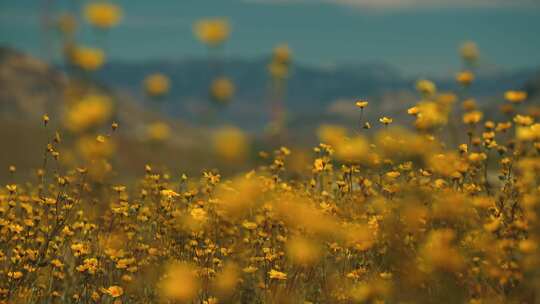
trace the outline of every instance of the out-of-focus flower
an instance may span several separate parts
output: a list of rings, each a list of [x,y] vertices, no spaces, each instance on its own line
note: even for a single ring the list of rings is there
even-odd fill
[[[228,102],[234,96],[235,90],[235,86],[233,82],[229,78],[225,77],[221,77],[214,80],[211,85],[210,91],[211,95],[215,100],[219,102],[224,103]]]
[[[540,139],[540,124],[538,123],[528,126],[520,126],[516,128],[516,138],[523,141],[531,141]]]
[[[94,160],[100,158],[108,158],[113,154],[115,150],[115,144],[111,141],[98,142],[93,136],[83,136],[78,139],[76,145],[77,150],[82,157],[86,160]]]
[[[282,44],[284,45],[279,45],[274,48],[273,52],[272,59],[268,65],[268,71],[271,77],[276,80],[281,80],[286,79],[289,73],[289,69],[291,58],[291,52],[289,48],[286,44]]]
[[[93,127],[98,126],[109,120],[112,114],[112,108],[113,108],[111,99],[108,96],[92,94],[93,95],[88,95],[68,108],[64,118],[64,123],[67,129],[71,130],[73,132],[81,132]]]
[[[271,77],[278,80],[287,78],[287,77],[289,73],[289,66],[286,64],[275,61],[272,61],[272,62],[268,64],[268,71]]]
[[[273,61],[278,62],[283,64],[287,64],[290,62],[291,58],[291,51],[287,44],[283,44],[275,47],[273,51]]]
[[[349,162],[354,162],[363,161],[367,158],[369,151],[369,144],[367,140],[362,136],[356,136],[352,138],[344,138],[334,143],[335,147],[335,155],[337,159],[342,161]]]
[[[512,103],[520,103],[527,99],[527,92],[523,91],[507,91],[504,96],[506,100]]]
[[[467,98],[469,99],[465,99],[462,103],[462,108],[466,111],[473,111],[477,109],[477,104],[475,99],[473,98]]]
[[[336,146],[347,137],[347,131],[345,127],[337,125],[324,124],[318,127],[317,134],[318,138],[321,143],[329,144],[333,146]]]
[[[169,266],[166,272],[164,279],[161,283],[161,293],[164,298],[182,302],[188,302],[196,296],[199,290],[200,283],[196,273],[196,268],[188,264],[181,263],[175,264]]]
[[[516,124],[523,126],[528,126],[534,123],[534,119],[530,116],[524,115],[519,115],[519,114],[515,116],[513,120]]]
[[[320,259],[321,253],[321,248],[314,242],[305,238],[301,237],[297,237],[288,241],[286,245],[288,257],[294,263],[298,265],[305,266],[313,265]]]
[[[448,114],[445,108],[443,108],[440,104],[433,102],[421,102],[415,107],[417,110],[415,125],[418,129],[428,129],[446,124]],[[411,112],[411,109],[407,112]]]
[[[462,71],[456,75],[456,81],[460,84],[464,86],[468,86],[474,81],[475,77],[475,75],[470,71]]]
[[[470,125],[478,123],[483,117],[483,113],[479,111],[470,111],[472,112],[468,112],[463,115],[463,122],[466,124],[470,124]]]
[[[216,154],[226,160],[231,161],[239,161],[243,160],[247,156],[248,150],[248,140],[246,136],[243,131],[235,127],[224,127],[219,129],[214,133],[213,138],[213,146]]]
[[[169,126],[169,125],[164,122],[155,122],[147,126],[147,135],[149,140],[160,142],[164,141],[170,138],[171,134],[171,130]]]
[[[478,59],[480,54],[479,51],[478,47],[476,43],[471,41],[467,41],[462,44],[460,48],[460,54],[464,61],[470,64],[474,64]]]
[[[229,296],[233,294],[240,280],[240,272],[237,265],[232,263],[227,263],[220,272],[216,274],[213,287],[220,297],[225,297]]]
[[[419,108],[416,106],[409,108],[407,111],[408,114],[411,115],[416,116],[419,112]]]
[[[145,78],[144,83],[144,88],[146,92],[149,96],[155,97],[159,97],[167,94],[170,88],[170,81],[168,77],[160,73],[156,73],[150,75]]]
[[[459,252],[452,244],[455,238],[455,232],[449,229],[444,229],[442,230],[435,230],[430,233],[427,241],[422,250],[422,255],[425,259],[428,269],[433,270],[458,271],[464,266],[463,259]]]
[[[105,54],[102,50],[97,48],[83,47],[78,46],[70,49],[68,53],[71,63],[80,68],[84,70],[91,71],[97,70],[102,67],[105,62]]]
[[[194,28],[194,32],[197,38],[202,42],[207,45],[211,47],[216,47],[220,45],[225,42],[228,38],[230,34],[230,27],[229,22],[225,19],[204,19],[199,21],[195,23]]]
[[[120,21],[122,17],[122,12],[120,7],[114,4],[106,2],[95,2],[87,5],[84,9],[84,14],[86,21],[95,27],[102,29],[108,29],[113,27],[117,25]]]
[[[437,91],[436,85],[431,81],[426,79],[422,79],[417,81],[416,85],[416,89],[422,94],[427,97],[433,96]]]

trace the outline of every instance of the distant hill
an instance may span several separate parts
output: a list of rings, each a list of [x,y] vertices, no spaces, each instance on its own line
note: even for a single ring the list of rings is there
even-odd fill
[[[329,67],[318,67],[293,64],[287,87],[286,105],[291,123],[297,131],[303,128],[311,129],[321,122],[353,123],[357,113],[351,105],[355,98],[369,98],[370,108],[367,114],[376,117],[383,114],[399,118],[404,115],[404,110],[414,104],[418,98],[414,90],[416,78],[405,76],[398,68],[384,64],[352,64]],[[116,93],[123,109],[135,109],[119,111],[119,115],[125,115],[127,124],[133,124],[133,112],[139,117],[151,116],[158,109],[171,118],[193,123],[201,122],[201,113],[210,102],[208,96],[208,87],[215,74],[213,67],[207,59],[190,58],[180,61],[108,62],[104,68],[92,76],[92,85]],[[33,112],[34,116],[45,111],[55,112],[66,80],[61,67],[51,68],[38,60],[14,50],[0,47],[0,107],[4,116],[19,111]],[[233,59],[220,63],[220,70],[233,79],[237,88],[236,98],[213,118],[213,123],[233,123],[254,132],[262,130],[269,120],[270,82],[266,68],[268,58],[248,59]],[[533,94],[538,94],[539,71],[532,68],[513,71],[495,70],[478,71],[476,81],[466,94],[476,97],[481,104],[500,101],[505,90],[526,88]],[[157,102],[162,104],[149,106],[153,101],[146,100],[141,85],[146,75],[160,71],[171,78],[171,90],[168,96]],[[457,90],[453,74],[446,77],[433,79],[442,91]],[[48,91],[43,89],[44,85],[54,89]]]
[[[147,161],[196,173],[202,168],[212,168],[217,164],[208,148],[212,127],[227,123],[242,127],[252,135],[258,149],[268,144],[260,132],[268,121],[268,77],[266,73],[266,60],[228,60],[222,68],[237,84],[236,99],[209,121],[202,121],[197,111],[201,106],[209,103],[207,89],[212,77],[212,71],[207,61],[198,58],[178,62],[110,63],[101,71],[88,78],[74,78],[85,83],[94,92],[111,95],[116,100],[115,119],[121,126],[117,133],[119,156],[116,166],[128,173],[138,173]],[[381,115],[388,115],[398,120],[408,118],[405,110],[419,99],[413,89],[416,79],[403,76],[398,69],[382,64],[365,65],[347,65],[330,68],[294,66],[288,84],[287,104],[289,115],[287,138],[279,144],[306,146],[314,143],[316,129],[319,124],[333,122],[352,126],[357,123],[358,112],[351,100],[357,98],[369,98],[370,104],[365,117],[373,122]],[[68,79],[62,68],[53,67],[16,50],[0,47],[0,136],[6,143],[0,163],[0,169],[15,163],[23,172],[40,165],[40,152],[47,141],[41,122],[41,114],[48,113],[51,118],[50,129],[61,128],[63,97],[68,84]],[[532,70],[479,72],[478,79],[468,94],[474,95],[488,109],[490,102],[500,102],[504,90],[525,88],[531,97],[530,103],[540,104],[540,72]],[[155,71],[169,75],[172,82],[172,91],[158,106],[144,100],[141,83],[145,76]],[[163,145],[148,145],[144,139],[144,130],[150,122],[165,120],[172,127],[172,138]],[[452,76],[442,79],[434,79],[442,91],[456,89]],[[70,145],[68,137],[65,144]]]
[[[62,71],[23,53],[12,49],[0,48],[0,137],[2,141],[2,157],[0,157],[0,184],[7,181],[6,169],[10,165],[16,165],[20,173],[26,174],[40,166],[42,162],[42,152],[53,131],[59,130],[62,134],[61,148],[73,147],[76,137],[63,130],[62,123],[64,105],[64,95],[69,84],[68,79]],[[211,132],[206,128],[190,125],[179,119],[172,119],[133,101],[130,97],[101,82],[75,77],[71,79],[90,93],[110,95],[115,101],[114,119],[120,126],[114,135],[118,152],[113,162],[116,169],[126,175],[133,174],[142,174],[147,163],[179,170],[191,174],[198,174],[202,168],[212,168],[217,166],[218,161],[208,149]],[[157,121],[165,121],[171,127],[171,137],[164,143],[148,142],[146,138],[147,125]],[[46,131],[43,126],[42,117],[46,112],[51,118]],[[236,168],[219,163],[219,167],[231,171]],[[109,132],[110,126],[105,124],[100,132]]]
[[[395,106],[405,102],[409,105],[415,102],[414,88],[415,78],[403,76],[399,69],[383,64],[352,64],[327,68],[298,65],[294,65],[287,85],[287,107],[292,116],[303,119],[319,119],[329,114],[327,110],[335,101],[359,98],[368,98],[383,109],[401,108]],[[190,119],[196,116],[198,106],[208,101],[208,86],[214,74],[209,61],[201,59],[187,59],[179,62],[143,62],[139,63],[121,62],[111,62],[95,76],[99,80],[129,93],[137,100],[141,101],[145,98],[141,88],[141,83],[145,76],[154,72],[162,72],[171,78],[172,89],[169,96],[162,101],[167,112],[172,116]],[[254,60],[230,59],[222,63],[220,69],[237,84],[236,98],[222,114],[223,119],[236,122],[248,128],[258,128],[269,119],[267,114],[269,90],[269,80],[266,69],[266,57]],[[479,71],[477,80],[467,94],[478,97],[480,102],[488,102],[495,96],[501,96],[505,90],[523,88],[526,82],[535,75],[536,69],[516,70],[518,71]],[[447,77],[434,79],[441,90],[457,90],[453,74]],[[387,100],[389,95],[393,100]]]

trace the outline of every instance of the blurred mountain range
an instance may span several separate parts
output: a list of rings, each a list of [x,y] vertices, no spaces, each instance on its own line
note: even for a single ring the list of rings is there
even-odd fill
[[[418,78],[404,76],[398,68],[383,64],[353,64],[331,67],[317,67],[294,65],[287,83],[286,103],[292,120],[310,121],[331,120],[338,116],[347,116],[352,109],[343,104],[358,98],[369,98],[373,106],[389,115],[415,103],[418,98],[414,91],[414,85]],[[215,73],[214,67],[207,60],[195,59],[187,59],[179,62],[143,62],[139,63],[119,62],[111,62],[96,75],[96,79],[132,95],[134,99],[141,101],[145,99],[141,84],[145,76],[158,71],[171,78],[171,90],[169,96],[159,102],[169,115],[189,120],[197,116],[198,106],[208,101],[208,88]],[[270,80],[266,69],[267,57],[253,60],[230,59],[220,63],[220,70],[234,81],[237,91],[235,98],[221,114],[224,121],[233,121],[245,127],[256,129],[269,119],[267,113],[270,100]],[[476,83],[465,93],[478,99],[479,103],[485,103],[502,96],[504,91],[524,88],[529,81],[539,74],[537,68],[510,71],[500,70],[478,70]],[[433,79],[441,91],[460,91],[454,80],[454,74],[447,77]],[[535,85],[529,85],[529,90],[534,90]]]
[[[134,173],[148,162],[193,172],[216,166],[216,158],[212,157],[208,147],[211,141],[212,128],[224,124],[233,124],[244,128],[249,133],[259,149],[268,144],[260,132],[269,121],[268,116],[270,89],[265,60],[227,60],[221,69],[236,82],[237,94],[229,106],[221,108],[211,122],[201,120],[200,109],[209,104],[208,85],[215,74],[206,60],[195,59],[178,62],[110,63],[101,71],[92,75],[71,74],[71,81],[63,67],[52,66],[16,50],[0,47],[0,136],[6,144],[2,151],[6,156],[0,159],[0,167],[16,164],[24,170],[38,167],[41,161],[40,152],[47,141],[47,135],[41,122],[41,115],[48,113],[51,118],[50,128],[61,129],[64,105],[64,95],[70,81],[82,82],[90,92],[111,95],[115,102],[114,118],[120,125],[117,135],[119,155],[115,166],[129,173]],[[382,64],[340,66],[329,68],[294,66],[288,81],[286,101],[289,116],[287,137],[278,144],[306,147],[315,143],[315,129],[322,123],[337,123],[351,127],[355,126],[359,114],[352,101],[357,98],[368,98],[370,103],[365,116],[376,127],[376,119],[382,115],[388,115],[398,122],[411,123],[405,110],[419,100],[414,90],[415,78],[403,76],[398,69]],[[506,89],[526,89],[529,94],[528,105],[540,105],[540,71],[534,68],[515,71],[477,71],[477,80],[466,95],[475,97],[486,111],[496,111]],[[158,101],[146,100],[141,84],[146,75],[156,72],[164,73],[171,78],[171,91],[167,97]],[[148,146],[145,137],[145,129],[154,121],[165,121],[171,128],[171,137],[165,144]],[[434,79],[442,91],[457,89],[452,74],[447,78]],[[70,146],[70,138],[66,138],[66,145]],[[232,164],[230,171],[238,169]]]
[[[404,76],[398,68],[383,64],[351,64],[332,67],[315,67],[294,65],[287,83],[286,104],[291,123],[308,127],[317,123],[339,120],[354,120],[356,113],[352,100],[359,98],[367,98],[371,101],[369,115],[403,115],[405,109],[413,105],[419,98],[413,89],[417,78]],[[201,59],[188,59],[177,62],[111,62],[88,79],[95,86],[115,92],[123,101],[130,100],[126,106],[162,112],[171,118],[196,122],[203,108],[210,103],[208,89],[212,79],[216,76],[214,63]],[[0,48],[0,106],[4,115],[10,111],[6,105],[16,99],[19,107],[27,111],[39,113],[56,106],[61,96],[58,89],[66,79],[61,66],[53,67],[13,49]],[[229,59],[221,63],[219,69],[234,81],[236,88],[235,98],[228,106],[220,109],[219,120],[236,124],[254,131],[259,130],[268,122],[268,114],[271,92],[270,80],[266,69],[268,57],[253,60]],[[472,87],[462,94],[475,97],[481,105],[496,101],[500,102],[504,91],[512,89],[527,89],[531,95],[540,94],[540,70],[535,68],[512,71],[479,69],[476,73],[477,78]],[[171,79],[171,90],[166,98],[157,101],[146,100],[141,84],[147,75],[156,72],[166,74]],[[441,91],[459,91],[452,74],[447,77],[433,79]]]

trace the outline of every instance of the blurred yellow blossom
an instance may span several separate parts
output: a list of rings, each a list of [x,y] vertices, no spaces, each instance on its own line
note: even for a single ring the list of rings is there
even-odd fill
[[[462,71],[456,75],[456,81],[462,85],[464,86],[468,86],[474,81],[475,77],[475,75],[470,71]]]
[[[472,41],[465,41],[461,46],[459,51],[460,51],[461,56],[465,62],[471,64],[475,63],[478,59],[480,54],[479,51],[478,47],[476,43]]]
[[[512,103],[520,103],[527,99],[527,92],[523,91],[507,91],[504,96],[506,100]]]
[[[225,77],[221,77],[214,80],[211,85],[210,91],[212,98],[221,103],[225,103],[229,101],[234,96],[235,92],[235,86],[233,82],[229,78]]]
[[[168,77],[163,74],[159,73],[155,73],[147,76],[144,80],[144,88],[146,93],[150,96],[155,97],[159,97],[167,94],[170,88],[170,81]]]
[[[162,294],[164,298],[176,301],[187,302],[193,299],[197,294],[199,290],[200,282],[197,276],[195,267],[191,265],[183,263],[175,263],[168,266],[164,278],[160,285]]]
[[[110,97],[103,95],[92,94],[83,97],[83,98],[67,108],[64,118],[64,124],[70,131],[77,132],[85,131],[90,128],[102,125],[109,120],[112,114],[113,105]]]
[[[87,47],[77,46],[72,49],[70,53],[70,57],[71,63],[80,68],[84,70],[91,71],[95,71],[102,67],[105,62],[105,54],[102,49]]]
[[[147,127],[147,136],[150,140],[158,142],[162,142],[170,138],[172,132],[170,127],[167,123],[158,121],[150,124]]]
[[[244,159],[247,155],[249,147],[248,139],[244,132],[238,128],[230,126],[226,126],[219,129],[214,132],[213,137],[213,145],[215,153],[220,157],[226,160],[231,161],[240,161]]]
[[[418,80],[416,84],[416,88],[419,92],[428,97],[434,95],[437,91],[436,85],[432,81],[424,79],[420,79],[422,80]]]
[[[108,29],[117,25],[120,21],[122,17],[122,12],[119,6],[108,2],[101,1],[98,1],[87,4],[84,10],[84,16],[87,22],[96,27],[102,29]]]
[[[197,38],[202,42],[206,44],[211,47],[214,47],[218,46],[227,40],[230,34],[230,27],[229,22],[225,19],[202,19],[204,20],[197,21],[194,26],[194,32]]]

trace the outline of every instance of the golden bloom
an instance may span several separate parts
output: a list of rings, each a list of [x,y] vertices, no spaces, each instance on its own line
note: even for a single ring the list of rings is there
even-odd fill
[[[202,42],[212,47],[218,46],[227,40],[230,34],[230,27],[229,22],[225,19],[205,19],[199,21],[195,23],[194,28],[194,32],[197,38]]]
[[[527,99],[527,92],[523,91],[508,91],[504,95],[506,100],[512,103],[520,103]]]
[[[273,269],[268,272],[268,274],[270,279],[282,280],[286,280],[287,278],[287,274],[283,272]]]
[[[162,292],[161,294],[166,298],[182,302],[188,302],[194,298],[198,293],[200,284],[194,267],[188,264],[174,264],[169,266],[164,277],[164,279],[160,286]]]
[[[105,61],[105,54],[102,49],[87,47],[75,47],[70,50],[70,59],[71,63],[80,68],[89,71],[93,71],[97,70],[102,67]]]
[[[513,119],[516,124],[523,126],[528,126],[534,123],[534,119],[532,117],[524,115],[520,115],[518,114]]]
[[[357,100],[355,104],[355,105],[361,109],[362,109],[368,106],[368,101],[364,100]]]
[[[207,220],[207,213],[204,209],[200,208],[193,208],[190,213],[190,214],[194,220],[195,219],[196,221],[203,222]]]
[[[286,245],[287,253],[290,260],[294,263],[298,265],[312,265],[316,263],[320,259],[321,253],[321,249],[319,245],[314,242],[305,238],[301,237],[297,237],[288,241]]]
[[[113,285],[115,286],[110,286],[110,287],[106,289],[104,288],[103,287],[102,292],[109,295],[114,298],[116,298],[122,296],[124,292],[123,288],[119,286]]]
[[[115,5],[111,3],[103,2],[95,2],[87,5],[84,10],[84,15],[87,22],[96,27],[102,29],[106,29],[111,28],[118,24],[122,17],[122,12],[119,6]]]
[[[464,265],[463,257],[460,254],[456,247],[451,244],[455,240],[456,236],[455,231],[448,229],[442,229],[440,230],[432,230],[429,234],[426,242],[421,250],[421,254],[425,260],[426,265],[429,270],[438,269],[448,271],[459,271]]]
[[[13,278],[11,279],[16,279],[16,280],[21,278],[23,277],[23,273],[21,271],[17,271],[13,272],[9,271],[11,272],[8,272],[8,277]]]
[[[529,239],[524,240],[520,241],[518,246],[521,252],[526,253],[524,254],[529,254],[533,253],[538,249],[538,245],[536,241]]]
[[[79,101],[69,107],[64,117],[64,124],[71,132],[80,132],[85,131],[90,128],[98,126],[106,122],[112,116],[112,101],[108,96],[91,94],[84,97]]]
[[[456,81],[462,85],[464,86],[468,86],[474,81],[475,77],[475,75],[470,71],[462,71],[456,75]]]
[[[460,54],[464,61],[471,64],[477,61],[479,57],[479,51],[477,46],[475,42],[469,41],[467,41],[462,44],[460,48]]]
[[[380,122],[385,125],[388,125],[392,123],[393,121],[393,119],[385,116],[385,117],[380,118],[379,121]]]
[[[249,147],[248,139],[247,138],[243,131],[235,127],[230,126],[221,128],[216,131],[213,136],[213,145],[215,153],[220,157],[226,160],[231,161],[239,161],[244,159],[247,155]]]
[[[465,99],[462,103],[462,108],[466,111],[472,111],[477,109],[477,105],[476,100],[472,98],[467,98],[469,99]]]
[[[275,47],[273,51],[273,61],[284,64],[288,64],[290,62],[291,58],[291,51],[287,44],[283,44]]]
[[[391,179],[395,179],[399,177],[401,175],[400,172],[396,171],[391,171],[386,173],[386,177],[390,178]]]
[[[416,108],[418,112],[416,116],[415,126],[419,129],[429,129],[438,126],[443,125],[447,123],[447,119],[448,113],[446,108],[435,102],[426,101],[418,104]]]
[[[248,221],[244,221],[242,224],[243,227],[249,230],[253,230],[257,228],[257,224],[253,222]]]
[[[235,86],[233,82],[229,78],[225,77],[221,77],[214,80],[211,85],[210,90],[211,95],[215,100],[219,102],[224,103],[228,102],[234,95],[235,91]]]
[[[102,135],[98,135],[96,138],[96,141],[100,143],[105,143],[106,141],[106,137]]]
[[[346,138],[347,134],[347,129],[342,126],[336,125],[324,124],[320,125],[317,131],[317,135],[321,143],[328,144],[335,146]]]
[[[416,106],[409,108],[407,111],[408,114],[411,115],[417,115],[419,112],[419,108]]]
[[[253,266],[249,266],[244,268],[241,270],[245,273],[246,273],[250,274],[255,272],[259,269],[258,268]]]
[[[369,150],[369,144],[367,139],[361,136],[356,136],[351,138],[344,138],[334,143],[335,147],[335,155],[337,159],[342,161],[349,162],[353,162],[364,161],[368,158]]]
[[[466,124],[475,124],[479,122],[482,118],[483,117],[483,113],[479,111],[470,111],[472,112],[468,112],[463,115],[463,122]]]
[[[433,96],[437,91],[436,84],[429,80],[422,79],[417,81],[416,85],[416,89],[421,93],[426,96]]]
[[[473,163],[476,163],[481,162],[487,159],[487,155],[484,153],[478,153],[474,152],[476,153],[471,153],[468,157],[469,161]]]
[[[540,139],[540,124],[538,123],[528,126],[520,126],[516,128],[516,138],[523,141],[531,141]]]
[[[170,199],[174,197],[178,197],[181,195],[170,189],[165,189],[160,191],[161,195]]]
[[[170,81],[168,77],[160,73],[156,73],[150,75],[145,78],[144,83],[144,88],[146,92],[149,96],[155,97],[159,97],[164,95],[169,92],[170,86]]]
[[[286,79],[289,73],[289,67],[287,64],[277,61],[272,61],[268,66],[268,71],[270,75],[271,76],[275,79],[281,80],[282,79]]]
[[[160,142],[162,142],[170,138],[171,134],[171,129],[167,123],[163,122],[155,122],[147,126],[147,130],[146,130],[148,138],[153,141]]]
[[[232,295],[235,291],[236,287],[241,279],[239,270],[237,265],[232,263],[227,263],[220,272],[217,273],[214,282],[213,287],[220,297],[227,297]],[[217,299],[214,303],[218,304]]]
[[[94,138],[90,136],[81,136],[77,141],[75,145],[77,150],[82,157],[86,160],[94,160],[100,158],[108,158],[114,153],[115,149],[115,145],[113,141],[106,141],[100,142]]]

